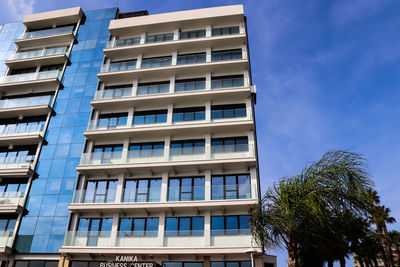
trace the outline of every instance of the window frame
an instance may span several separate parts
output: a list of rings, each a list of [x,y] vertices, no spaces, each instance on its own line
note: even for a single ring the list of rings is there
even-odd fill
[[[122,202],[133,203],[159,202],[161,198],[160,193],[159,196],[158,201],[150,201],[151,191],[149,190],[156,189],[151,186],[152,185],[152,181],[161,182],[163,180],[160,178],[148,178],[150,179],[144,178],[140,178],[138,179],[127,179],[124,181],[124,185],[123,189],[125,190],[123,195],[122,198]],[[138,192],[139,187],[140,183],[139,181],[147,181],[146,193],[144,193]],[[128,201],[132,198],[126,199],[130,196],[125,193],[131,188],[134,189],[134,200],[132,201]],[[127,182],[132,182],[135,181],[135,187],[127,187]],[[138,196],[143,196],[145,195],[146,197],[146,201],[138,201]],[[161,183],[160,183],[159,191],[161,194]]]
[[[183,216],[177,217],[179,216],[176,216],[172,217],[166,217],[165,220],[165,237],[184,236],[204,236],[204,216]],[[202,223],[203,221],[202,227],[203,225],[202,230],[199,230],[193,229],[194,223],[193,218],[202,218]],[[168,223],[168,219],[177,219],[178,221],[176,230],[169,230],[167,229]],[[189,219],[190,223],[189,222],[190,228],[189,230],[181,230],[182,220],[186,220]],[[195,234],[197,233],[192,231],[199,231],[199,234]],[[172,233],[175,232],[175,234]]]
[[[167,202],[186,201],[200,201],[205,200],[205,177],[203,176],[194,176],[192,177],[169,177],[168,181]],[[186,188],[187,186],[182,185],[184,180],[190,180],[188,179],[192,180],[190,182],[191,186],[190,187],[190,191],[188,190],[181,190]],[[170,192],[172,191],[170,190],[175,188],[178,189],[178,198],[177,200],[174,196],[174,192]],[[180,187],[176,188],[176,186],[171,186],[172,181],[178,181]],[[201,191],[197,193],[196,192],[196,188],[199,188],[197,187],[202,188],[202,193]],[[199,182],[203,185],[196,185],[195,186],[196,182]],[[186,194],[191,196],[189,198],[185,198]],[[198,195],[202,196],[200,198],[196,198],[197,194]]]

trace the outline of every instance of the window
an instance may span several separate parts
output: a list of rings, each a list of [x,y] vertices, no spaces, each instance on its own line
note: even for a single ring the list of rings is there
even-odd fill
[[[232,261],[226,262],[222,261],[220,262],[211,262],[211,267],[251,267],[251,261]]]
[[[32,68],[19,69],[15,69],[11,70],[10,75],[18,75],[22,74],[35,73],[36,71],[36,67],[32,67]]]
[[[77,233],[78,236],[86,236],[87,240],[86,245],[89,246],[97,246],[97,242],[99,237],[109,237],[111,232],[112,226],[112,218],[80,218],[78,222]]]
[[[246,199],[251,197],[250,190],[250,176],[247,174],[241,174],[237,175],[218,175],[212,176],[212,185],[211,189],[212,193],[212,200],[231,199]]]
[[[231,26],[233,27],[229,27],[213,28],[212,31],[212,36],[217,36],[228,35],[239,34],[239,26]]]
[[[173,155],[187,155],[200,154],[204,154],[205,148],[205,140],[184,140],[180,141],[171,141],[171,149],[170,154]]]
[[[203,262],[163,262],[163,267],[203,267]]]
[[[8,218],[3,215],[0,218],[0,232],[2,232],[4,236],[5,235],[9,234],[11,236],[14,230],[17,219],[16,218],[12,218],[8,217]]]
[[[137,37],[133,38],[125,39],[115,40],[115,46],[117,47],[124,46],[128,46],[133,45],[140,44],[141,37],[140,39],[140,37]]]
[[[148,218],[121,218],[119,224],[119,230],[118,235],[119,237],[138,236],[148,236],[153,237],[157,236],[158,232],[159,218],[155,217],[150,217]]]
[[[26,183],[16,182],[3,182],[1,183],[0,184],[0,197],[6,198],[15,197],[23,197],[26,187]],[[1,199],[0,202],[1,204]]]
[[[108,203],[115,202],[117,185],[118,184],[117,180],[111,180],[107,181],[101,180],[97,180],[95,181],[89,181],[87,182],[85,195],[84,203]]]
[[[152,110],[150,111],[140,111],[134,112],[134,116],[133,123],[135,125],[149,124],[160,123],[165,123],[167,120],[167,110]]]
[[[46,116],[37,116],[33,117],[24,117],[21,121],[17,118],[9,119],[2,119],[0,123],[0,135],[15,135],[25,133],[31,133],[38,132],[42,131],[45,124],[46,118]]]
[[[204,200],[204,177],[181,177],[179,178],[170,178],[168,185],[168,201],[189,201]]]
[[[170,84],[169,81],[165,81],[161,82],[143,83],[142,83],[138,85],[137,91],[137,95],[143,95],[154,94],[167,93],[169,92],[169,88]]]
[[[206,53],[193,53],[195,54],[190,54],[178,55],[177,58],[177,63],[178,65],[183,64],[192,64],[206,62]]]
[[[246,137],[231,137],[229,138],[216,138],[211,140],[211,149],[212,153],[220,153],[235,152],[239,152],[248,151],[248,138]]]
[[[132,83],[127,85],[108,86],[105,87],[103,95],[103,98],[119,98],[124,97],[131,96],[132,87]]]
[[[53,65],[43,66],[40,68],[40,72],[51,71],[57,71],[62,69],[63,68],[63,64],[56,64],[58,65]]]
[[[236,49],[232,50],[218,51],[213,51],[212,54],[212,61],[220,61],[227,60],[242,59],[242,50],[240,49]]]
[[[173,111],[173,122],[185,121],[204,120],[205,118],[205,107],[192,107],[188,108],[175,108]]]
[[[214,235],[231,235],[246,234],[250,234],[249,217],[249,215],[235,215],[233,216],[211,216],[211,234]]]
[[[173,40],[174,33],[167,33],[165,34],[150,35],[146,36],[146,43],[150,43],[161,42],[169,41]]]
[[[164,56],[166,57],[162,57],[148,58],[142,59],[142,63],[141,67],[142,69],[149,68],[154,68],[159,67],[170,66],[172,61],[172,57],[170,56]]]
[[[146,143],[134,144],[130,144],[129,151],[129,158],[151,157],[159,157],[163,156],[164,152],[164,143],[162,142],[156,142],[152,143]]]
[[[200,90],[204,90],[205,88],[205,78],[198,78],[196,79],[176,80],[175,83],[175,92],[189,91]]]
[[[127,180],[125,183],[123,198],[123,202],[160,202],[161,186],[161,179],[136,179],[134,180]]]
[[[246,117],[246,104],[231,104],[229,105],[216,105],[211,107],[211,118],[214,119],[220,119],[233,118]]]
[[[109,72],[123,71],[136,69],[136,64],[137,60],[135,59],[133,60],[117,62],[111,62],[109,65]]]
[[[165,229],[165,236],[203,236],[204,234],[204,217],[168,217],[166,218]]]
[[[211,87],[212,89],[221,88],[242,87],[244,86],[244,80],[243,75],[235,75],[231,76],[228,76],[212,77],[211,82]]]
[[[187,39],[202,38],[206,36],[206,30],[193,30],[195,31],[190,31],[180,32],[179,40],[180,39]]]
[[[100,128],[112,129],[124,126],[126,126],[128,113],[116,113],[112,114],[100,114],[99,116],[98,123],[97,127]]]
[[[114,160],[116,159],[120,159],[122,154],[123,146],[124,145],[98,145],[94,146],[93,150],[92,159],[95,160],[99,160],[104,164],[111,163],[113,159]]]

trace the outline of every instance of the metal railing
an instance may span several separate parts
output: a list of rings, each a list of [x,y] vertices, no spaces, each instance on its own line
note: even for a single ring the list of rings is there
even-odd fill
[[[44,96],[35,96],[31,97],[17,98],[0,100],[0,109],[16,108],[23,107],[33,106],[46,105],[50,105],[52,100],[52,95],[46,95]]]
[[[254,145],[250,144],[239,144],[235,145],[228,145],[205,147],[205,153],[199,154],[175,155],[169,155],[166,149],[153,149],[122,151],[106,152],[95,152],[83,153],[81,158],[80,165],[98,165],[142,163],[163,162],[170,162],[199,160],[220,159],[243,158],[254,157]],[[210,150],[210,154],[206,152]]]
[[[28,135],[39,134],[43,132],[44,128],[44,122],[40,123],[34,123],[36,124],[28,123],[23,123],[4,125],[0,125],[0,136],[19,136]]]
[[[249,228],[244,234],[244,229],[237,230],[238,234],[215,235],[211,235],[210,231],[204,230],[182,231],[164,231],[160,232],[156,231],[119,231],[115,232],[109,231],[67,231],[65,235],[63,247],[130,247],[134,248],[139,247],[152,247],[156,248],[171,247],[183,247],[187,248],[208,247],[250,247],[253,240]],[[208,241],[208,237],[212,236]]]
[[[75,190],[72,201],[72,203],[94,203],[98,204],[111,203],[115,203],[116,201],[116,196],[117,190],[115,189],[88,189],[84,190]]]
[[[48,56],[60,54],[66,54],[68,51],[68,47],[57,47],[53,48],[46,48],[39,50],[35,50],[15,53],[10,56],[9,60],[16,60],[32,58]]]
[[[34,160],[34,156],[32,155],[27,155],[25,156],[16,156],[0,157],[0,169],[23,168],[28,168],[32,167]]]
[[[4,192],[0,193],[0,206],[3,205],[21,205],[23,204],[24,196],[24,192]]]
[[[132,60],[130,61],[129,61],[109,63],[102,65],[100,72],[102,73],[107,72],[114,72],[121,71],[132,70],[136,69],[137,60]]]
[[[28,32],[23,33],[19,38],[20,39],[28,39],[40,37],[56,35],[68,33],[72,33],[74,29],[74,26],[64,26],[66,27],[62,27],[56,28],[43,30]]]
[[[53,70],[49,71],[45,71],[37,72],[22,74],[11,75],[0,77],[0,84],[13,83],[20,82],[33,81],[38,80],[51,79],[55,78],[60,79],[61,74],[61,70]]]

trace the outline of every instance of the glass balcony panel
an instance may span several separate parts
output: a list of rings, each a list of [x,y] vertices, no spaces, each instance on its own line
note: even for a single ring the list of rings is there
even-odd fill
[[[22,205],[24,194],[24,192],[2,192],[4,193],[0,193],[0,206],[3,205]]]
[[[136,69],[136,60],[129,60],[131,61],[117,62],[113,62],[106,64],[103,65],[100,72],[104,73],[105,72],[110,72],[123,71]]]
[[[22,156],[14,156],[0,157],[0,169],[17,168],[28,168],[32,166],[34,160],[34,156],[30,155],[26,155]]]
[[[74,29],[74,26],[64,26],[66,27],[62,27],[56,28],[43,30],[28,32],[23,33],[20,37],[19,39],[27,39],[40,37],[49,36],[55,35],[68,33],[72,33]]]
[[[58,47],[56,48],[50,48],[38,50],[29,51],[23,52],[19,52],[11,55],[9,59],[10,60],[17,60],[21,59],[34,58],[44,56],[48,56],[67,53],[68,49],[68,47]]]
[[[19,74],[6,76],[0,77],[0,83],[8,83],[21,82],[39,80],[46,79],[59,78],[61,71],[59,70],[52,70],[50,71],[42,71],[37,73],[33,73]]]
[[[122,151],[111,151],[107,152],[101,152],[83,153],[81,159],[81,165],[91,165],[112,164],[120,164],[121,162]]]

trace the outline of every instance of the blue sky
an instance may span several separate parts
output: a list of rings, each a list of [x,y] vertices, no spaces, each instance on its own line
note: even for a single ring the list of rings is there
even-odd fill
[[[317,160],[327,150],[348,149],[362,153],[368,158],[371,172],[384,204],[392,209],[392,215],[400,221],[400,180],[399,176],[400,158],[400,33],[400,2],[395,0],[339,0],[335,1],[259,0],[236,1],[152,0],[120,0],[119,6],[122,11],[149,10],[150,14],[180,10],[243,3],[247,14],[253,80],[257,87],[257,100],[256,113],[262,185],[264,189],[282,177],[297,174],[307,162]],[[116,0],[72,0],[66,1],[44,0],[2,0],[3,4],[0,13],[0,24],[16,21],[27,14],[81,5],[85,11],[115,6]],[[279,266],[286,266],[284,253],[278,252]],[[389,227],[399,230],[400,222]]]

